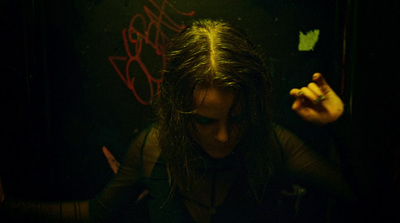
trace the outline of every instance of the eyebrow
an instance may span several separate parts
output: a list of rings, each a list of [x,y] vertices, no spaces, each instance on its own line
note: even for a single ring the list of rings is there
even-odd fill
[[[209,122],[217,121],[217,119],[212,118],[202,115],[195,113],[197,114],[193,114],[194,120],[195,118],[198,122],[199,120],[200,119],[207,119],[208,123]],[[238,113],[240,114],[237,114],[233,115],[231,113],[229,119],[232,120],[236,121],[240,121],[245,117],[245,113],[243,112]]]

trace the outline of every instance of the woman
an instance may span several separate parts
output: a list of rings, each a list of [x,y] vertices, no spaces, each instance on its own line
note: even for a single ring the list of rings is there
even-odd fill
[[[59,215],[70,215],[74,218],[85,218],[89,215],[94,222],[107,221],[118,218],[118,212],[127,202],[136,200],[142,190],[134,189],[144,185],[149,193],[143,201],[146,205],[152,222],[253,222],[271,220],[279,220],[277,204],[281,188],[287,176],[294,176],[311,182],[332,194],[351,200],[355,196],[337,168],[333,168],[313,154],[297,137],[273,123],[270,107],[271,82],[263,63],[244,32],[223,21],[201,20],[183,30],[172,42],[166,52],[167,64],[159,98],[155,103],[158,110],[158,121],[139,134],[130,147],[125,160],[115,177],[100,195],[89,202],[73,203],[69,206],[61,206]],[[300,89],[293,89],[290,93],[295,99],[292,108],[305,120],[322,126],[334,122],[343,114],[343,103],[325,81],[321,74],[316,73],[313,77],[314,82]],[[4,208],[13,206],[18,207],[18,202],[9,201]],[[40,212],[44,206],[32,212]],[[71,210],[70,214],[66,214],[66,209]]]

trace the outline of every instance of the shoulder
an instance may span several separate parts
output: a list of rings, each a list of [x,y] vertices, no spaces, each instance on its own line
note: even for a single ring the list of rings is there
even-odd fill
[[[161,150],[159,143],[159,130],[157,125],[156,124],[152,124],[145,129],[141,135],[143,139],[141,147],[141,161],[143,170],[143,174],[147,177],[149,177],[152,173],[155,166],[159,161]]]
[[[158,141],[158,130],[157,125],[151,124],[135,136],[134,140],[133,140],[128,149],[124,163],[125,165],[137,168],[142,170],[145,177],[150,175],[155,164],[158,160],[161,153],[161,150]]]
[[[153,124],[150,125],[146,127],[146,128],[136,135],[129,147],[129,151],[131,151],[137,153],[142,153],[145,149],[149,149],[151,146],[151,149],[159,150],[158,135],[158,130],[157,125]]]
[[[280,143],[285,143],[283,144],[289,143],[293,140],[300,142],[302,142],[302,141],[296,134],[284,127],[278,124],[275,124],[273,130],[274,128],[274,133],[276,138],[278,139]]]
[[[153,126],[149,126],[146,134],[145,139],[142,145],[142,158],[145,163],[145,161],[150,162],[154,162],[154,163],[158,160],[161,153],[161,149],[159,143],[159,131],[157,126],[155,125],[151,125]]]

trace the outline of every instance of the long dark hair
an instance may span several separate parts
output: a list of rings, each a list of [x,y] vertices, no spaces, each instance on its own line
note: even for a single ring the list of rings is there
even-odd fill
[[[194,193],[199,190],[196,186],[200,176],[195,170],[205,163],[204,155],[193,149],[196,145],[190,135],[189,126],[192,122],[191,115],[194,109],[193,104],[193,95],[196,87],[204,88],[211,87],[224,89],[228,88],[233,90],[237,99],[240,100],[245,111],[246,129],[243,130],[242,137],[239,143],[240,148],[237,152],[243,162],[250,187],[258,199],[260,196],[260,192],[264,191],[269,177],[273,171],[273,166],[270,153],[271,123],[271,112],[268,106],[270,102],[271,84],[267,71],[259,55],[243,31],[224,21],[200,20],[185,29],[173,39],[165,54],[167,61],[160,93],[157,105],[159,122],[159,141],[163,156],[165,156],[173,190],[177,188],[185,192]]]

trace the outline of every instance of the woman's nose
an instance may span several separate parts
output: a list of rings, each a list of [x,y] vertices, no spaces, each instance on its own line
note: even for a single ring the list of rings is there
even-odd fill
[[[229,138],[228,133],[228,128],[226,124],[221,124],[218,129],[218,131],[216,137],[217,141],[222,142],[227,142]]]

